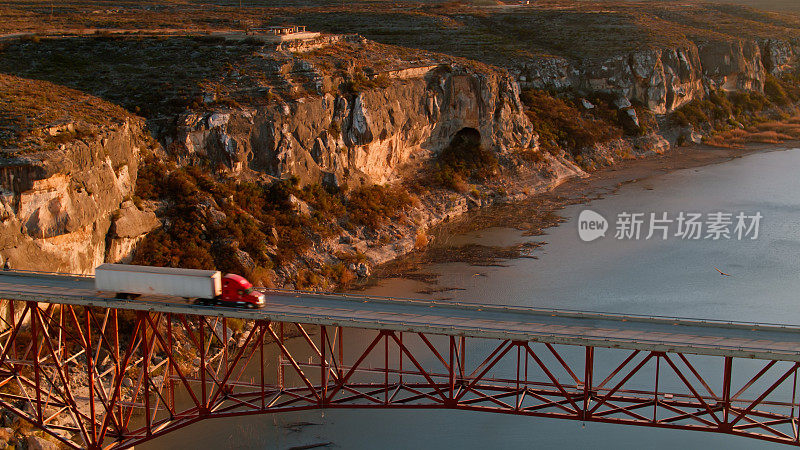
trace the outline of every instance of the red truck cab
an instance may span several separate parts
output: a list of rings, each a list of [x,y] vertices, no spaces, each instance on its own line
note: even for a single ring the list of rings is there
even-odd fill
[[[234,304],[238,306],[255,307],[255,308],[262,307],[265,301],[265,297],[263,293],[254,290],[253,286],[248,280],[241,276],[233,274],[226,274],[222,279],[222,292],[219,298],[221,303]]]

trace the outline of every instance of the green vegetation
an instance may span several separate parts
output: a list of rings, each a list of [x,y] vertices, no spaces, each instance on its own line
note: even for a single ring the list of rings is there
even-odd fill
[[[280,3],[256,0],[243,8],[230,8],[229,2],[212,0],[189,2],[146,0],[116,5],[112,11],[100,0],[78,0],[45,8],[43,0],[12,0],[0,6],[0,32],[31,31],[31,36],[0,42],[0,71],[21,77],[52,82],[17,86],[16,77],[0,78],[0,147],[21,146],[51,148],[72,140],[98,138],[93,124],[112,123],[131,116],[125,109],[149,119],[154,134],[167,135],[176,114],[190,110],[198,112],[217,107],[263,106],[278,98],[288,99],[337,91],[350,95],[388,86],[387,72],[404,68],[436,66],[445,71],[454,65],[520,67],[520,62],[543,57],[561,57],[568,61],[600,61],[614,54],[699,42],[800,37],[800,18],[766,13],[742,7],[691,2],[593,2],[554,0],[527,7],[512,4],[488,7],[484,1],[387,3],[357,0],[346,5],[330,0],[311,5],[299,0]],[[268,281],[272,269],[296,263],[313,243],[346,230],[374,229],[403,218],[415,201],[402,187],[373,186],[344,190],[299,185],[289,180],[262,183],[217,177],[208,168],[185,167],[152,159],[141,165],[135,201],[158,200],[165,225],[145,239],[136,258],[147,263],[221,269]],[[637,104],[638,127],[607,98],[589,98],[594,107],[587,109],[571,94],[526,90],[521,97],[544,151],[563,154],[588,170],[597,166],[592,149],[626,135],[642,134],[656,125],[653,115]],[[764,94],[715,92],[680,109],[672,117],[677,123],[720,128],[749,126],[767,119],[774,106],[786,107],[800,100],[799,76],[767,77]],[[476,130],[465,129],[431,162],[429,184],[480,196],[471,184],[491,182],[501,169],[495,154],[483,147]],[[245,28],[278,23],[306,24],[311,30],[338,33],[357,33],[377,42],[352,39],[312,51],[292,54],[270,53],[259,39],[233,35]],[[350,257],[344,255],[337,261],[326,261],[297,274],[298,287],[350,278]],[[532,164],[541,166],[545,156],[539,151],[520,155]],[[71,121],[75,126],[42,134],[40,129]],[[342,134],[340,122],[333,122],[327,132],[336,139]],[[69,35],[66,40],[48,33],[55,28]],[[503,71],[491,67],[485,73],[496,76]],[[786,127],[777,136],[792,135]]]
[[[713,91],[705,98],[695,100],[677,109],[672,115],[672,120],[681,125],[691,125],[697,128],[722,129],[732,126],[746,125],[770,120],[781,108],[785,108],[800,100],[800,85],[794,75],[788,74],[780,78],[768,74],[765,84],[764,94],[757,92],[737,92]]]
[[[430,65],[453,58],[371,42],[340,42],[315,51],[291,56],[267,52],[252,39],[226,39],[216,36],[183,36],[165,37],[99,34],[66,39],[44,38],[37,41],[23,40],[0,42],[0,72],[22,77],[49,81],[100,97],[148,119],[170,117],[187,110],[200,111],[223,107],[262,106],[281,98],[286,100],[338,90],[347,94],[388,86],[391,82],[385,72],[420,65]]]
[[[769,101],[780,106],[788,106],[792,101],[796,101],[798,99],[792,99],[784,87],[782,82],[769,73],[765,81],[764,92],[765,95]]]
[[[78,139],[83,140],[91,140],[96,138],[100,127],[118,124],[133,116],[123,109],[100,99],[65,87],[46,82],[24,79],[0,73],[0,148],[16,148],[20,150],[40,149],[52,149],[58,145]]]
[[[456,134],[449,145],[441,151],[433,165],[431,176],[433,183],[463,193],[469,190],[468,182],[484,182],[499,172],[498,161],[492,152],[481,145],[481,138],[479,132],[472,128],[465,128]]]
[[[572,100],[543,91],[529,89],[522,92],[521,99],[526,108],[526,112],[539,136],[540,144],[546,151],[564,150],[574,157],[578,155],[585,149],[623,136],[623,128],[619,119],[619,112],[613,109],[608,102],[600,98],[592,99],[594,108],[590,110],[583,110]]]
[[[224,41],[214,44],[186,37],[168,39],[128,37],[124,36],[100,37],[93,36],[68,39],[43,39],[39,42],[13,42],[0,52],[0,71],[22,77],[45,80],[95,95],[145,117],[150,118],[182,112],[190,106],[203,107],[204,94],[215,94],[218,104],[244,99],[227,90],[231,77],[225,67],[246,63],[255,50],[237,41]],[[249,87],[258,85],[258,81],[243,76],[238,82]]]
[[[387,76],[383,74],[371,77],[368,77],[363,71],[357,71],[353,74],[348,76],[342,84],[342,90],[347,93],[356,93],[370,89],[381,88],[385,88],[389,86],[391,82]]]
[[[372,185],[359,188],[350,194],[347,206],[350,219],[354,224],[363,225],[374,229],[384,225],[387,221],[400,219],[412,204],[412,197],[401,187],[393,187],[377,185]]]
[[[678,109],[671,115],[674,121],[682,125],[691,125],[699,127],[709,124],[716,125],[733,122],[750,121],[772,104],[768,98],[757,92],[736,92],[712,91],[706,98],[694,100]]]
[[[690,39],[717,40],[787,38],[797,37],[800,20],[796,15],[763,12],[737,5],[717,5],[694,0],[685,2],[648,1],[602,1],[550,0],[526,6],[509,3],[503,7],[477,0],[437,2],[424,0],[395,3],[358,0],[344,4],[333,0],[322,0],[310,5],[307,1],[291,0],[277,4],[273,1],[253,0],[241,8],[231,8],[230,0],[202,0],[191,2],[172,0],[149,0],[116,4],[110,11],[107,3],[97,0],[80,0],[63,3],[47,3],[43,0],[11,0],[0,5],[0,33],[24,32],[41,33],[55,29],[78,34],[95,30],[99,36],[109,39],[129,36],[137,30],[170,33],[177,29],[196,33],[241,31],[248,27],[285,23],[303,24],[314,30],[336,33],[356,33],[378,42],[437,52],[503,66],[531,56],[555,55],[570,58],[605,58],[607,54],[684,44]],[[760,0],[717,0],[717,3],[735,3],[765,9],[770,7]],[[771,0],[777,9],[800,11],[800,6],[794,0]],[[207,47],[221,45],[215,35],[205,38]],[[254,39],[243,39],[243,46],[255,45]]]
[[[389,220],[401,220],[412,203],[410,195],[400,187],[366,186],[351,191],[327,189],[319,185],[299,187],[295,178],[263,184],[214,177],[199,166],[178,167],[173,163],[150,157],[140,168],[136,194],[139,200],[157,200],[163,203],[163,227],[149,234],[137,249],[133,262],[151,265],[212,269],[244,274],[253,280],[268,283],[272,276],[270,269],[291,263],[309,249],[315,240],[336,235],[344,228],[353,229],[359,225],[377,229]],[[350,282],[353,278],[344,267],[334,264],[318,273],[299,273],[298,285],[310,286],[328,278],[336,283]],[[309,211],[302,211],[297,202],[306,202]],[[343,255],[342,262],[349,262],[350,257]]]
[[[735,147],[748,142],[777,143],[787,140],[800,138],[800,131],[795,104],[800,100],[800,81],[798,73],[788,73],[778,77],[767,75],[763,94],[756,92],[736,92],[712,91],[706,98],[694,100],[676,110],[671,116],[674,123],[686,126],[690,125],[697,129],[703,130],[712,135],[705,141],[710,145],[725,147]]]

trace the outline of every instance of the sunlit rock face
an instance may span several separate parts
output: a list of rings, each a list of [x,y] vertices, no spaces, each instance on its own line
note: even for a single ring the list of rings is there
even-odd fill
[[[757,43],[750,41],[738,41],[736,42],[717,42],[701,45],[699,49],[704,76],[709,87],[732,91],[733,90],[742,90],[763,91],[765,71],[762,61],[761,50]]]
[[[369,89],[349,95],[333,94],[305,97],[292,102],[259,109],[240,108],[204,113],[189,113],[180,117],[176,141],[187,155],[196,155],[225,165],[235,172],[246,168],[278,177],[295,175],[304,183],[328,182],[339,183],[383,183],[399,178],[406,164],[424,160],[448,145],[457,132],[465,128],[478,130],[484,147],[501,152],[514,148],[536,148],[537,139],[520,103],[518,85],[505,73],[495,70],[480,71],[465,67],[450,66],[427,69],[402,78],[391,79],[387,87]]]
[[[796,43],[785,41],[770,39],[762,42],[761,47],[762,58],[765,69],[770,73],[774,75],[778,75],[784,72],[794,69],[797,62],[798,52],[800,49]]]
[[[132,196],[135,185],[139,153],[143,143],[142,122],[131,120],[121,125],[101,130],[99,138],[91,141],[76,140],[63,145],[57,150],[35,152],[0,160],[0,264],[16,269],[42,270],[75,273],[92,273],[95,267],[107,260],[116,261],[128,257],[133,247],[119,248],[120,243],[110,231],[114,222],[123,219],[130,223],[141,218],[131,220],[130,208],[136,208],[129,202],[126,210],[119,212],[124,201]],[[128,226],[126,235],[118,238],[134,240],[154,228],[153,222],[145,218],[141,227]],[[117,248],[107,259],[107,250],[116,242]]]
[[[625,54],[613,55],[601,61],[584,60],[577,62],[558,57],[545,57],[534,60],[520,61],[513,70],[522,87],[559,90],[572,89],[585,94],[604,94],[628,99],[644,105],[657,114],[664,114],[672,111],[696,98],[702,98],[709,89],[763,91],[766,73],[779,74],[793,66],[797,57],[797,46],[787,41],[767,40],[759,42],[738,40],[734,41],[714,41],[695,44],[691,43],[670,48],[655,48]]]

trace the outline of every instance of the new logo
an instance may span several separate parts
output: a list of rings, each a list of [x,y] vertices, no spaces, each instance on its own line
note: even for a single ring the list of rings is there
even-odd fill
[[[580,239],[585,242],[590,242],[602,237],[604,237],[608,229],[608,221],[600,214],[591,210],[586,209],[581,212],[578,218],[578,231]]]

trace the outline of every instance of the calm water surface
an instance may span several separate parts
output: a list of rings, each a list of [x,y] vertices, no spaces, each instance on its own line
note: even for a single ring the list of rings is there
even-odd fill
[[[473,267],[463,264],[439,264],[428,269],[441,274],[440,284],[464,289],[433,295],[463,301],[626,313],[800,324],[800,175],[800,149],[756,154],[714,166],[679,171],[624,186],[617,195],[564,210],[569,221],[542,237],[526,238],[513,229],[492,229],[451,238],[456,242],[507,245],[534,239],[549,242],[535,253],[539,258],[509,261],[506,267]],[[143,447],[151,448],[198,447],[280,449],[330,442],[333,448],[558,448],[655,449],[725,447],[732,449],[781,448],[774,444],[713,434],[565,421],[468,412],[440,411],[339,411],[310,412],[203,422],[179,431]],[[763,215],[757,240],[614,240],[613,221],[619,212],[669,212],[672,217],[679,212],[759,212]],[[590,243],[580,242],[575,221],[579,212],[588,207],[610,219],[612,228],[606,237]],[[405,297],[430,297],[416,292],[423,287],[411,281],[389,280],[369,293]],[[714,266],[733,276],[721,277]],[[286,426],[303,422],[311,425]]]

